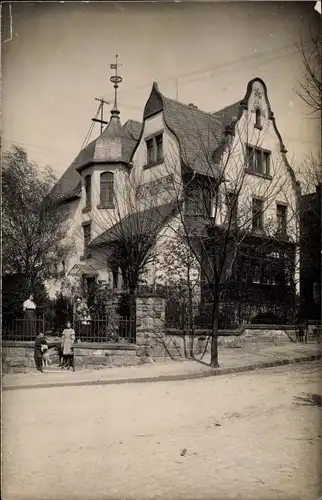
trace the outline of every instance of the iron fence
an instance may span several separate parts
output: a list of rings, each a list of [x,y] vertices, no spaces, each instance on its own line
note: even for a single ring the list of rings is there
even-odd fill
[[[262,304],[258,305],[233,302],[224,302],[220,304],[220,309],[218,321],[218,328],[221,330],[236,330],[240,328],[242,324],[249,323],[256,324],[279,325],[292,324],[294,321],[294,312],[293,308],[286,306],[277,306],[270,304]],[[207,329],[211,328],[212,322],[212,312],[211,305],[204,306],[198,305],[191,312],[186,304],[180,304],[167,299],[165,316],[166,324],[166,328],[174,328],[183,331],[188,329],[192,326],[196,329]]]
[[[74,325],[76,340],[76,342],[108,342],[135,343],[136,339],[136,325],[135,321],[128,318],[122,318],[112,321],[107,317],[102,316],[91,318],[91,320],[86,322],[79,321],[75,321]]]
[[[134,343],[136,339],[136,328],[135,321],[128,318],[122,318],[112,321],[108,316],[98,316],[85,323],[81,321],[75,321],[73,325],[75,332],[76,342],[119,342]],[[43,318],[38,318],[32,321],[28,321],[25,319],[18,319],[2,322],[2,340],[9,341],[34,341],[37,335],[41,332],[46,335],[60,336],[67,325],[55,325]]]
[[[38,318],[33,320],[19,319],[10,320],[10,321],[3,320],[2,325],[2,340],[29,341],[35,340],[36,336],[41,332],[45,334],[50,325],[42,318]]]

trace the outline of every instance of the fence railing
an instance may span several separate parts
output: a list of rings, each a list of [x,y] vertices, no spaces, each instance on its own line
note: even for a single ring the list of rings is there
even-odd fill
[[[243,323],[262,324],[279,324],[283,325],[292,323],[294,319],[294,312],[292,308],[281,306],[276,307],[271,304],[263,304],[259,305],[232,303],[220,303],[220,312],[218,320],[218,329],[225,330],[238,329]],[[165,317],[167,328],[174,328],[184,330],[191,328],[211,328],[212,323],[211,306],[205,307],[196,306],[191,312],[186,304],[179,304],[174,301],[167,300],[166,305]]]
[[[44,318],[38,318],[33,320],[20,319],[16,319],[8,321],[4,319],[2,322],[2,340],[7,340],[28,341],[35,340],[36,336],[41,332],[45,334],[48,327]]]
[[[76,341],[87,342],[125,342],[134,343],[136,340],[136,326],[135,321],[128,318],[123,318],[113,321],[108,318],[102,317],[93,317],[89,322],[75,321],[74,325]]]
[[[75,321],[73,325],[75,332],[76,342],[119,342],[134,343],[136,339],[136,328],[135,321],[127,318],[121,318],[114,321],[107,317],[102,316],[100,317],[93,317],[89,322]],[[2,322],[2,340],[13,341],[34,341],[37,335],[41,332],[47,335],[61,335],[66,325],[60,325],[55,327],[48,321],[43,318],[30,321],[23,319],[18,319]]]

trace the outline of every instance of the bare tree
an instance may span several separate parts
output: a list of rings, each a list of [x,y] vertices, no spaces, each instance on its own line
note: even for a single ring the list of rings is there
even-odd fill
[[[283,154],[270,154],[262,149],[253,126],[243,119],[222,139],[224,124],[220,119],[209,116],[207,127],[200,130],[195,123],[193,136],[187,138],[187,148],[181,147],[180,152],[174,151],[165,158],[166,177],[172,176],[172,185],[168,193],[176,204],[177,214],[166,223],[177,239],[187,245],[200,269],[203,301],[202,318],[209,310],[207,328],[210,332],[211,342],[211,367],[218,367],[218,333],[220,326],[221,304],[226,301],[250,303],[254,298],[254,285],[260,282],[262,274],[266,283],[271,285],[274,294],[280,281],[280,298],[284,300],[286,292],[292,297],[294,293],[293,268],[290,273],[290,282],[286,282],[285,257],[287,253],[294,257],[295,243],[287,232],[286,212],[281,210],[279,220],[275,220],[276,200],[283,197],[284,190],[295,197],[296,183],[294,175],[288,175],[289,165],[284,164]],[[264,300],[258,295],[257,302]],[[204,300],[208,294],[208,305]],[[236,308],[229,315],[236,314]],[[253,295],[249,298],[247,291]]]
[[[315,191],[317,186],[322,183],[322,164],[321,153],[316,158],[311,154],[300,164],[299,175],[301,186],[302,194],[306,195],[311,193]]]
[[[2,206],[2,257],[3,273],[8,274],[26,275],[31,285],[40,280],[44,280],[56,273],[58,266],[64,259],[69,250],[69,244],[66,238],[68,226],[68,215],[57,203],[51,194],[51,190],[56,180],[52,170],[48,167],[41,171],[36,164],[28,160],[26,151],[21,147],[13,146],[11,150],[3,155],[2,184],[3,201]]]
[[[136,313],[136,299],[139,286],[144,282],[144,272],[154,260],[153,250],[158,239],[161,227],[172,213],[174,208],[170,206],[161,207],[143,210],[141,200],[143,196],[138,194],[138,185],[131,181],[127,173],[121,169],[113,174],[118,177],[118,182],[114,183],[111,199],[107,201],[101,200],[101,205],[92,220],[92,230],[93,240],[88,250],[93,256],[98,264],[105,268],[107,263],[113,275],[114,288],[118,288],[118,277],[122,276],[122,291],[126,296],[126,307],[131,321],[135,323]],[[94,187],[93,196],[99,198],[101,194]]]
[[[298,82],[298,87],[296,91],[300,98],[308,105],[311,110],[311,114],[320,114],[322,105],[321,82],[321,60],[322,56],[321,47],[321,23],[320,26],[320,31],[316,34],[311,34],[309,42],[305,44],[302,39],[298,47],[302,58],[302,68],[303,72],[302,81]]]
[[[185,357],[194,358],[194,341],[195,325],[194,318],[197,313],[200,300],[200,268],[196,259],[185,241],[184,235],[182,228],[178,228],[178,237],[168,238],[164,246],[158,249],[156,256],[156,272],[155,281],[159,283],[163,282],[166,286],[166,295],[169,306],[166,310],[167,316],[166,321],[172,323],[174,327],[179,328],[184,334],[184,353]],[[187,350],[185,338],[186,334],[188,337],[189,345]]]

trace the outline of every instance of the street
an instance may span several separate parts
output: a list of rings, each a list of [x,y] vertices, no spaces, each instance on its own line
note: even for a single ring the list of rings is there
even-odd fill
[[[320,470],[321,434],[321,402],[320,363],[315,362],[253,372],[195,380],[125,385],[74,387],[5,391],[3,395],[3,499],[45,500],[74,499],[188,499],[297,500],[316,500],[321,494]]]

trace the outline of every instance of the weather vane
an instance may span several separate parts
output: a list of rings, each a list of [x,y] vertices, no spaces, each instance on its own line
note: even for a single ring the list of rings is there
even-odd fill
[[[110,69],[115,70],[115,74],[114,75],[110,77],[110,81],[114,84],[115,94],[114,105],[114,109],[117,110],[117,90],[119,85],[122,81],[122,76],[121,78],[118,74],[118,68],[123,65],[121,64],[119,64],[118,61],[118,55],[116,55],[115,58],[115,63],[114,63],[110,65]]]

